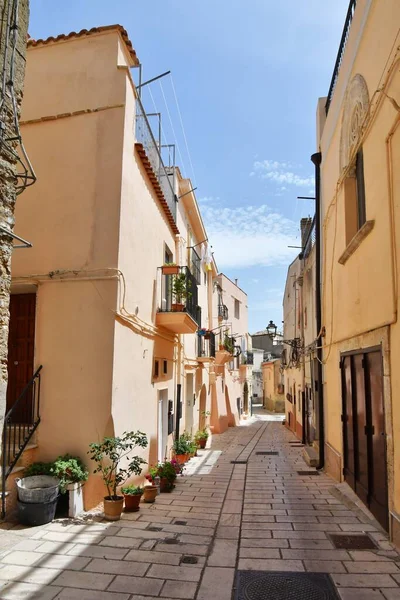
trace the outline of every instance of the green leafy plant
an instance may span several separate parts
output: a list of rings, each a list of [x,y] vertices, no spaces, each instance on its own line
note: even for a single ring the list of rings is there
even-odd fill
[[[68,454],[58,457],[54,462],[51,470],[51,474],[60,479],[60,491],[64,493],[68,485],[74,483],[83,482],[87,480],[89,475],[89,471],[79,457],[74,457]]]
[[[182,436],[181,435],[179,439],[174,441],[173,448],[176,455],[181,455],[190,453],[190,442]]]
[[[153,482],[156,477],[164,478],[172,482],[176,480],[177,474],[176,470],[173,464],[169,461],[164,461],[166,462],[160,463],[153,467],[149,470],[149,472]]]
[[[125,495],[142,495],[143,493],[143,488],[139,486],[129,485],[121,488],[121,492]]]
[[[197,441],[201,440],[205,440],[207,441],[209,437],[209,433],[207,429],[203,429],[198,431],[197,431],[195,435],[195,440]]]
[[[234,350],[234,339],[232,338],[227,334],[225,334],[224,339],[224,349],[230,353],[233,354]]]
[[[177,266],[175,262],[166,262],[165,261],[164,266]]]
[[[52,470],[54,466],[54,463],[35,462],[28,466],[24,471],[24,477],[36,476],[41,475],[53,476]]]
[[[118,500],[117,488],[123,485],[133,474],[140,475],[142,471],[142,465],[147,464],[145,460],[138,456],[130,456],[131,452],[137,447],[146,448],[148,444],[147,436],[142,432],[138,431],[136,432],[125,432],[119,437],[105,437],[101,442],[88,444],[90,449],[88,453],[93,461],[98,464],[93,473],[100,473],[107,489],[108,494],[107,499],[112,500]],[[125,458],[127,465],[125,468],[121,468],[121,463]]]
[[[191,284],[190,280],[187,278],[185,273],[181,273],[174,276],[172,284],[172,292],[175,299],[176,303],[180,304],[185,303],[186,299],[190,298],[192,294],[190,290]]]

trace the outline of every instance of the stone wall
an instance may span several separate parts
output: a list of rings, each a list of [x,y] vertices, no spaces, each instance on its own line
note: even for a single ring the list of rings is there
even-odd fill
[[[13,230],[14,224],[14,210],[16,199],[16,173],[20,171],[17,167],[15,156],[7,149],[10,143],[7,139],[16,135],[13,105],[10,92],[10,71],[12,54],[11,49],[11,37],[9,41],[6,65],[6,89],[3,91],[3,71],[4,57],[7,50],[6,40],[7,32],[7,18],[9,9],[16,6],[16,0],[0,0],[1,25],[0,32],[0,67],[2,71],[0,81],[0,96],[4,99],[0,109],[0,225]],[[6,404],[9,307],[9,300],[11,277],[12,238],[0,231],[0,437]],[[28,23],[29,17],[29,0],[18,0],[17,39],[16,51],[14,55],[14,68],[13,85],[19,113],[22,96],[25,68],[25,59]],[[11,142],[13,149],[17,150],[16,142]]]

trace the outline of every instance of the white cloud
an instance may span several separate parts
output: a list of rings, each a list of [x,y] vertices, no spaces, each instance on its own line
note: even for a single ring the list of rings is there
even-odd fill
[[[298,187],[306,187],[308,188],[314,185],[314,176],[302,176],[295,172],[297,166],[289,162],[281,162],[268,160],[254,162],[252,173],[258,174],[261,179],[268,180],[280,185],[278,192],[286,191],[286,185]]]
[[[218,266],[222,268],[244,268],[252,266],[264,266],[287,265],[293,258],[296,251],[287,247],[294,244],[298,228],[296,223],[286,218],[266,205],[229,208],[222,208],[206,204],[202,209],[202,214],[206,227],[208,235]]]
[[[199,198],[198,201],[199,204],[207,204],[218,201],[221,199],[218,197],[208,196],[204,196],[206,197]]]

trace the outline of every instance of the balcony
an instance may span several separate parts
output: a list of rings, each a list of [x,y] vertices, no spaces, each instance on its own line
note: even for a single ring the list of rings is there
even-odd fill
[[[203,363],[207,362],[211,362],[215,358],[216,354],[215,341],[215,335],[212,331],[208,331],[204,334],[200,334],[198,331],[197,352],[197,361]]]
[[[223,304],[219,304],[218,307],[218,319],[221,320],[228,320],[229,314],[227,306]]]
[[[243,355],[242,358],[241,364],[244,365],[253,365],[254,363],[254,356],[253,352],[246,351]]]
[[[223,339],[221,337],[219,344],[219,348],[216,354],[216,365],[222,365],[230,361],[236,356],[239,354],[235,354],[235,344],[236,340],[233,337],[225,335]]]
[[[189,268],[185,267],[176,267],[176,273],[172,274],[167,274],[163,273],[163,268],[160,268],[161,278],[161,295],[159,311],[156,316],[156,325],[161,326],[167,329],[171,332],[179,334],[192,334],[197,331],[201,323],[201,309],[198,305],[198,296],[197,283]]]

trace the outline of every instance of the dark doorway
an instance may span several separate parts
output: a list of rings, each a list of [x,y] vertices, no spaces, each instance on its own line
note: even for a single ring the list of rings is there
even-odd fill
[[[344,475],[346,481],[370,510],[383,527],[388,531],[388,506],[386,452],[386,438],[384,412],[382,355],[380,348],[372,348],[350,353],[342,354],[341,359],[342,395],[343,407]]]
[[[6,411],[10,410],[34,374],[34,351],[36,294],[16,294],[10,296],[10,319],[8,349],[8,378]],[[33,420],[33,388],[23,398],[13,416],[13,422],[31,424]]]

